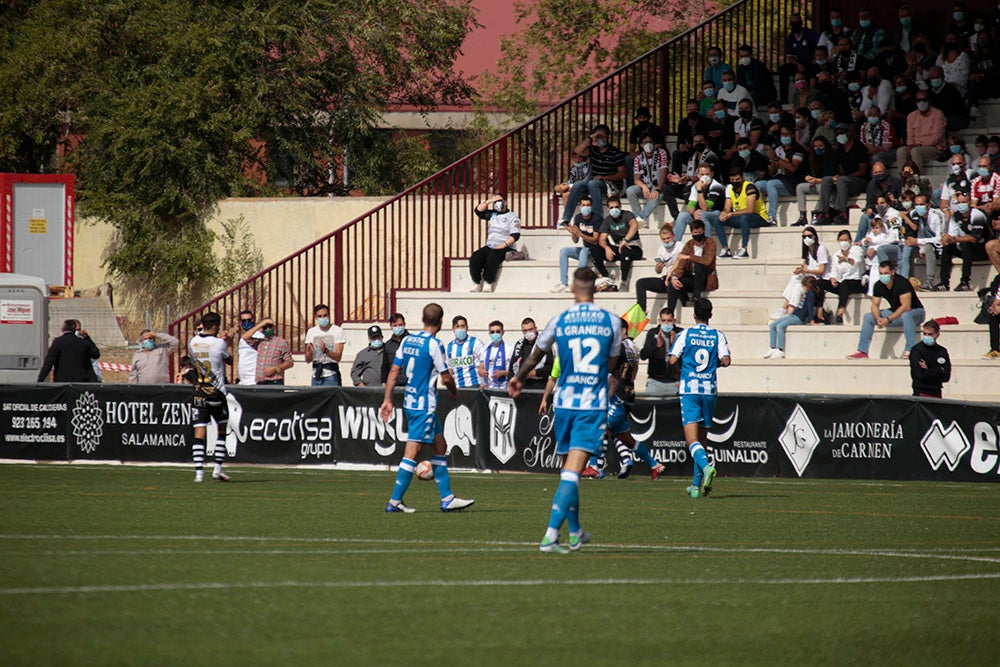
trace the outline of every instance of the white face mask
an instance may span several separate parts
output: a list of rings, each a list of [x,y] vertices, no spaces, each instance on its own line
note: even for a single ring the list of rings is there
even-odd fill
[[[537,336],[537,332],[533,331],[528,332],[524,333],[524,337],[526,341],[531,342],[535,341],[535,340]]]
[[[643,149],[645,153],[650,154],[654,152],[655,146],[652,142],[648,142],[643,144]]]
[[[745,67],[750,65],[751,61],[750,57],[743,56],[745,57],[740,58],[740,64]]]
[[[851,242],[846,240],[844,241],[840,241],[839,243],[841,250],[845,252],[848,251],[851,246]]]
[[[699,181],[703,184],[707,185],[711,183],[712,179],[711,176],[707,175],[703,175],[699,177]]]
[[[961,173],[961,172],[963,168],[961,164],[951,164],[950,169],[951,173],[956,175]]]
[[[815,244],[815,239],[811,237],[803,237],[802,241],[805,246],[807,247],[811,247]]]

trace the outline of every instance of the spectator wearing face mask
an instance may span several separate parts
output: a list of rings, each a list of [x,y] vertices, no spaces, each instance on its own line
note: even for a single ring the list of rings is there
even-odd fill
[[[469,334],[468,329],[468,320],[460,315],[453,318],[453,331],[455,338],[447,344],[445,349],[449,368],[458,388],[476,388],[480,386],[480,379],[477,369],[478,364],[482,361],[485,345],[481,340]]]
[[[724,209],[719,218],[724,226],[740,229],[741,235],[741,246],[733,256],[738,259],[750,257],[748,248],[751,230],[766,226],[767,222],[765,218],[766,210],[764,202],[753,182],[745,180],[740,167],[734,165],[730,171]]]
[[[948,132],[956,132],[968,128],[970,124],[970,118],[967,105],[961,91],[956,85],[945,80],[943,68],[939,66],[935,66],[930,69],[928,78],[929,90],[929,98],[933,107],[941,110],[946,119],[946,127]],[[967,54],[963,54],[967,58]]]
[[[903,242],[911,248],[916,248],[919,255],[925,259],[925,277],[921,288],[927,291],[935,291],[937,284],[937,272],[938,260],[942,253],[941,236],[942,232],[946,230],[945,218],[940,210],[929,206],[929,201],[927,196],[923,194],[914,195],[912,209],[901,211],[903,221],[907,231]]]
[[[804,146],[810,146],[813,135],[818,125],[811,119],[810,110],[804,107],[797,110],[792,118],[795,125],[795,132],[793,136],[794,141]],[[779,141],[780,139],[780,128],[779,130]]]
[[[383,359],[381,385],[385,385],[398,349],[405,337],[409,335],[404,316],[398,312],[392,314],[389,319],[391,335],[382,348],[383,352]],[[408,379],[405,373],[406,369],[400,366],[395,386],[406,386]]]
[[[951,270],[954,259],[960,258],[962,262],[961,279],[955,291],[971,291],[971,271],[973,262],[987,260],[985,245],[992,235],[991,225],[983,212],[970,206],[969,201],[969,190],[958,188],[954,191],[954,201],[951,207],[951,214],[946,232],[942,234],[941,241],[943,247],[941,263],[941,281],[937,287],[938,291],[945,291],[949,290]]]
[[[240,385],[256,385],[256,369],[257,353],[255,347],[245,341],[242,337],[242,333],[254,327],[256,320],[252,310],[244,310],[239,313],[240,337],[238,341],[237,366],[237,380]],[[263,335],[259,330],[254,337],[263,340]]]
[[[716,96],[720,86],[716,85],[712,79],[707,79],[702,81],[702,94],[699,100],[699,106],[698,110],[700,115],[706,118],[711,118],[713,106],[716,100]],[[721,86],[721,72],[720,74],[720,84]]]
[[[134,384],[170,384],[170,375],[169,370],[170,358],[178,349],[180,340],[166,333],[145,329],[139,335],[139,348],[133,356],[127,382]]]
[[[903,164],[912,159],[918,171],[923,172],[927,161],[942,159],[946,153],[946,131],[947,121],[943,112],[931,105],[929,93],[923,90],[916,93],[917,109],[907,116],[906,145],[900,146],[897,151],[896,164]]]
[[[730,150],[735,142],[735,127],[736,117],[728,113],[725,102],[717,99],[713,105],[707,137],[709,149],[720,157]]]
[[[908,52],[912,49],[913,39],[916,35],[924,35],[925,31],[922,26],[914,22],[913,17],[913,9],[911,5],[907,4],[899,7],[898,12],[898,26],[893,34],[892,40],[892,44],[896,47],[900,48],[904,53]]]
[[[659,314],[657,325],[647,330],[644,343],[639,353],[640,359],[648,361],[647,379],[644,394],[655,397],[678,396],[678,385],[680,378],[680,364],[668,364],[669,353],[677,336],[683,329],[676,325],[674,313],[664,307]]]
[[[572,187],[560,221],[557,226],[566,225],[575,212],[581,197],[585,194],[589,194],[595,208],[599,211],[603,209],[604,198],[611,192],[619,192],[624,186],[627,175],[626,162],[630,160],[629,155],[611,144],[609,140],[611,132],[607,124],[597,124],[589,135],[574,147],[574,153],[589,159],[591,167],[589,180],[576,182]],[[519,233],[520,219],[515,230]],[[483,217],[477,206],[477,215]],[[478,278],[473,274],[474,281]]]
[[[817,323],[817,310],[822,311],[822,292],[817,285],[816,276],[808,275],[803,277],[802,282],[803,298],[799,305],[791,307],[789,313],[769,323],[769,349],[763,358],[768,359],[780,359],[785,357],[784,350],[787,327]]]
[[[790,32],[784,39],[784,61],[779,70],[780,97],[786,97],[789,91],[789,82],[797,72],[805,72],[813,57],[819,41],[819,36],[814,30],[805,27],[801,13],[796,12],[790,15]]]
[[[655,261],[655,271],[657,275],[662,275],[666,277],[649,277],[638,280],[636,284],[636,297],[637,303],[645,312],[647,305],[647,291],[659,294],[664,294],[668,292],[666,282],[675,261],[681,250],[681,246],[677,244],[672,226],[668,223],[662,226],[659,232],[662,245],[657,250]]]
[[[622,209],[620,200],[616,197],[608,199],[609,210],[599,230],[599,241],[602,251],[595,252],[592,258],[597,273],[603,278],[609,278],[605,262],[620,262],[621,283],[619,289],[624,291],[629,289],[629,283],[633,262],[643,257],[643,250],[639,235],[639,229],[635,216]]]
[[[802,287],[802,281],[803,277],[810,275],[818,279],[829,279],[831,270],[831,261],[829,252],[825,246],[818,241],[818,233],[814,227],[808,225],[802,230],[801,263],[795,267],[782,293],[783,301],[781,307],[772,314],[769,319],[775,320],[792,313],[793,309],[801,305],[804,294]]]
[[[561,248],[559,253],[560,281],[550,291],[555,293],[571,291],[568,285],[568,272],[570,259],[576,259],[578,268],[586,267],[593,253],[601,251],[599,240],[599,229],[603,219],[594,213],[593,205],[588,195],[580,199],[581,205],[579,211],[571,222],[563,227],[570,235],[573,245]]]
[[[674,153],[670,171],[667,176],[668,187],[664,196],[665,201],[672,218],[676,221],[679,215],[678,199],[682,199],[686,202],[692,185],[698,178],[698,171],[701,164],[717,165],[719,161],[718,155],[708,147],[706,135],[697,134],[692,137],[691,150],[683,162],[680,159],[680,150]]]
[[[899,179],[889,174],[886,163],[876,161],[872,166],[872,177],[866,188],[866,201],[864,210],[860,218],[860,222],[855,241],[860,242],[867,234],[870,228],[870,223],[876,212],[876,203],[879,196],[884,196],[888,205],[898,209],[902,193],[902,185]]]
[[[369,345],[357,353],[350,373],[353,384],[357,387],[378,387],[382,386],[381,380],[384,357],[383,351],[384,343],[382,329],[377,325],[370,326],[367,332]]]
[[[736,154],[731,164],[742,172],[745,180],[756,182],[762,179],[766,176],[768,168],[768,161],[760,151],[751,149],[750,140],[745,138],[737,139],[736,146]]]
[[[920,171],[916,164],[911,159],[900,167],[900,179],[903,193],[909,191],[915,195],[924,194],[930,197],[932,194],[932,187],[929,180],[926,176],[921,175]]]
[[[781,127],[780,145],[775,149],[765,146],[765,153],[769,163],[767,179],[756,182],[757,190],[767,198],[768,225],[778,225],[777,214],[780,196],[791,196],[795,191],[796,186],[804,179],[806,169],[803,165],[807,152],[805,148],[794,142],[794,128],[789,125]]]
[[[509,363],[512,355],[512,347],[503,340],[504,330],[503,323],[497,319],[489,323],[490,343],[484,347],[481,359],[477,366],[477,371],[480,377],[481,386],[488,389],[503,389],[507,388]]]
[[[705,223],[699,219],[691,223],[692,238],[683,246],[667,276],[668,295],[666,308],[673,313],[679,300],[686,304],[690,298],[698,299],[705,292],[717,290],[719,286],[718,275],[716,269],[716,242],[705,235]]]
[[[887,165],[891,165],[895,159],[896,153],[894,148],[895,142],[895,134],[890,122],[884,119],[880,110],[876,105],[867,109],[865,121],[861,126],[859,133],[861,143],[867,151],[870,163],[881,162]]]
[[[711,164],[703,163],[698,168],[698,175],[690,189],[686,210],[679,214],[674,223],[674,231],[677,239],[682,239],[688,225],[695,221],[700,221],[716,231],[722,240],[725,235],[719,216],[725,202],[725,186],[714,178],[715,170]]]
[[[971,183],[971,202],[973,207],[981,210],[989,216],[1000,207],[1000,175],[992,169],[991,160],[986,155],[977,159],[976,174]]]
[[[656,147],[663,147],[665,143],[665,139],[663,129],[659,126],[652,122],[652,117],[649,107],[641,106],[636,111],[634,115],[634,119],[638,123],[630,130],[629,137],[629,145],[633,153],[637,152],[646,138],[650,138]]]
[[[941,398],[943,391],[943,384],[949,381],[951,376],[951,364],[948,350],[937,342],[940,335],[940,326],[936,320],[929,320],[922,325],[922,339],[911,348],[909,357],[913,396]]]
[[[752,48],[747,43],[739,46],[737,50],[738,61],[736,72],[738,84],[748,90],[756,106],[762,106],[777,97],[772,74],[764,63],[753,56]]]
[[[810,84],[807,74],[802,72],[797,72],[794,77],[792,90],[788,95],[788,104],[791,109],[799,109],[803,107],[808,107],[811,102],[816,99],[816,91]]]
[[[949,174],[941,185],[939,200],[941,209],[945,212],[946,216],[950,214],[950,202],[954,192],[957,190],[971,191],[971,181],[965,167],[965,157],[957,153],[950,156],[949,165]]]
[[[971,55],[970,72],[968,79],[968,87],[967,100],[970,106],[970,116],[973,120],[979,117],[978,103],[982,99],[992,99],[1000,96],[1000,61],[993,52],[994,48],[990,33],[979,29],[976,36],[976,42]]]
[[[738,105],[741,100],[751,98],[750,94],[748,90],[736,82],[736,75],[732,70],[722,73],[722,86],[717,94],[717,100],[724,103],[728,114],[735,118],[739,117]]]
[[[641,151],[633,160],[633,182],[625,191],[632,213],[635,217],[640,228],[646,228],[649,219],[655,211],[661,200],[667,185],[667,176],[670,164],[667,151],[662,148],[658,148],[652,136],[648,132],[641,137]]]
[[[735,139],[744,138],[749,140],[751,148],[755,151],[765,136],[765,123],[754,114],[753,102],[749,98],[745,98],[738,103],[738,117],[735,121],[733,127],[735,136],[734,143],[722,156],[724,163],[730,163],[736,155]]]
[[[891,82],[883,77],[878,67],[868,67],[867,76],[862,87],[862,99],[860,107],[861,113],[866,114],[873,107],[878,108],[880,115],[887,113],[892,107],[893,89]]]
[[[494,291],[498,276],[498,271],[506,256],[520,237],[520,218],[513,212],[508,209],[504,197],[498,194],[478,204],[474,210],[478,218],[489,221],[485,245],[472,253],[469,260],[469,269],[473,284],[472,292]],[[576,206],[571,193],[569,205]]]
[[[884,29],[874,24],[871,9],[862,7],[859,11],[858,26],[850,35],[852,47],[863,58],[869,61],[875,58],[878,54],[882,44],[887,37]]]
[[[895,275],[895,268],[891,262],[883,262],[879,269],[879,274],[871,303],[870,312],[864,315],[857,351],[847,356],[848,359],[857,360],[869,358],[869,351],[875,328],[903,328],[905,341],[904,359],[909,357],[910,350],[918,341],[917,330],[926,315],[922,304],[909,281]]]
[[[523,319],[521,325],[523,337],[515,344],[511,353],[508,365],[508,377],[514,377],[531,354],[534,349],[538,334],[537,326],[534,320],[529,317]],[[545,390],[545,385],[552,369],[554,356],[551,351],[545,353],[541,360],[527,376],[524,382],[524,388]]]
[[[257,352],[256,384],[261,385],[284,385],[284,372],[294,366],[288,341],[277,335],[274,321],[270,318],[264,318],[253,327],[242,334],[242,339],[254,346]],[[259,330],[265,336],[262,340],[253,337]]]
[[[821,33],[817,43],[817,48],[822,47],[827,49],[831,49],[841,37],[849,37],[851,33],[851,29],[844,25],[843,14],[841,8],[832,8],[828,15],[828,28]]]
[[[838,294],[838,303],[834,323],[838,325],[844,324],[844,318],[848,302],[851,295],[864,293],[864,289],[861,279],[864,272],[864,259],[861,247],[852,243],[849,229],[843,229],[838,234],[838,248],[831,256],[831,269],[829,277],[819,279],[818,284],[824,292]]]
[[[716,92],[722,90],[722,76],[727,71],[732,71],[732,66],[724,62],[722,56],[722,49],[717,46],[711,46],[708,50],[708,65],[704,71],[702,79],[706,82],[710,82],[714,85]]]
[[[305,337],[305,361],[312,364],[312,386],[343,386],[339,366],[347,340],[343,329],[331,322],[329,307],[325,304],[319,304],[314,307],[315,325],[307,330]]]
[[[830,179],[839,174],[839,166],[836,155],[827,139],[821,136],[816,136],[812,141],[812,150],[808,159],[808,169],[803,181],[796,186],[796,196],[799,215],[798,220],[790,226],[805,226],[810,224],[808,213],[807,194],[818,194],[825,179]],[[822,191],[827,195],[827,199],[817,201],[815,208],[812,212],[812,224],[817,225],[828,224],[835,204],[835,198],[831,198],[834,192],[833,188],[827,188]]]

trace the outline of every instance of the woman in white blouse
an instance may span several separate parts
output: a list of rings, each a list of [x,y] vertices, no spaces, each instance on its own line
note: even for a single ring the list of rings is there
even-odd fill
[[[793,273],[783,292],[783,305],[771,315],[770,319],[777,319],[793,312],[802,302],[804,295],[801,283],[802,277],[806,275],[812,275],[819,279],[829,278],[831,269],[831,260],[829,251],[819,243],[818,234],[814,226],[805,226],[802,231],[802,262],[793,269]]]
[[[844,324],[844,317],[848,300],[852,294],[861,294],[865,292],[861,279],[864,272],[864,259],[861,247],[852,243],[850,230],[845,229],[838,232],[838,248],[831,257],[832,266],[829,278],[820,280],[818,284],[825,292],[838,294],[838,305],[835,318],[835,324]]]

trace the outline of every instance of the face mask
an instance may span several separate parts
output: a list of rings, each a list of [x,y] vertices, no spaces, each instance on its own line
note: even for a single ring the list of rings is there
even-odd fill
[[[869,86],[875,87],[879,86],[881,82],[881,78],[877,77],[869,77],[867,80]]]
[[[901,17],[899,20],[901,25],[904,27],[908,27],[910,26],[912,22],[912,18],[910,17]]]
[[[784,146],[789,146],[792,142],[792,137],[788,136],[781,136],[780,139],[780,143]]]
[[[604,148],[608,146],[608,140],[604,138],[598,138],[595,142],[596,147],[600,148]]]
[[[795,119],[796,126],[802,126],[806,125],[806,119],[802,117],[796,116]]]
[[[796,21],[790,23],[792,33],[797,33],[801,31],[803,26],[801,22]]]
[[[985,26],[981,24],[975,24],[974,27],[975,32],[977,33],[985,31]]]
[[[827,125],[832,129],[835,129],[837,122],[835,119],[833,119],[829,121]]]
[[[962,148],[961,146],[956,144],[957,145],[951,145],[950,144],[949,149],[951,153],[956,155],[962,152]]]
[[[668,333],[673,330],[674,326],[674,323],[662,323],[661,325],[660,323],[660,328],[664,333]]]
[[[81,338],[83,337],[81,332],[80,330],[76,330],[75,332],[74,330],[74,335],[79,338]],[[200,334],[201,332],[199,331],[198,333]]]
[[[848,90],[851,92],[857,92],[859,91],[861,87],[860,83],[856,82],[852,82],[848,84]]]
[[[529,342],[533,342],[536,340],[537,336],[537,332],[528,332],[524,334],[524,339]]]
[[[874,174],[873,177],[876,182],[881,182],[885,180],[888,174],[884,173],[877,173],[879,174]]]
[[[655,146],[652,142],[647,142],[643,144],[643,149],[645,153],[650,154],[654,152]]]
[[[375,339],[370,341],[370,347],[374,349],[379,349],[383,347],[384,343],[383,339]]]
[[[964,213],[968,212],[969,208],[969,203],[967,202],[955,203],[955,208],[957,212]]]
[[[616,219],[620,217],[622,212],[620,208],[616,207],[613,207],[609,209],[609,213],[611,217]]]
[[[405,326],[392,326],[392,332],[394,336],[398,337],[403,335],[405,331]]]
[[[704,95],[708,98],[712,98],[714,97],[716,92],[714,87],[706,87],[703,91]]]
[[[913,204],[912,201],[908,200],[903,200],[902,205],[904,210],[909,210],[913,208]]]
[[[778,123],[781,119],[781,114],[779,113],[769,113],[769,118],[770,122],[774,123]]]
[[[940,88],[944,85],[944,78],[931,78],[930,83],[931,87],[936,90]]]
[[[921,217],[925,216],[927,212],[927,205],[915,205],[914,210],[917,215]]]
[[[154,349],[155,345],[155,339],[147,339],[142,341],[142,347],[146,350],[150,351]]]
[[[802,240],[803,244],[808,248],[813,246],[816,240],[812,237],[803,237]]]
[[[864,29],[871,27],[871,20],[869,19],[860,19],[859,22],[859,26]]]
[[[921,55],[925,53],[927,48],[926,44],[921,42],[913,45],[914,52]]]
[[[675,246],[676,242],[675,240],[672,240],[668,242],[663,242],[664,249],[665,248],[669,250],[671,249]]]
[[[816,64],[822,66],[827,64],[828,63],[828,59],[823,58],[825,59],[816,59]]]
[[[317,318],[317,325],[324,328],[330,325],[330,318],[328,317],[324,317],[322,318]]]
[[[920,112],[927,112],[929,109],[929,102],[925,100],[917,101],[917,107]]]
[[[879,277],[880,282],[885,285],[888,285],[892,279],[892,278],[891,274],[880,274]]]
[[[244,331],[249,331],[254,326],[254,322],[249,320],[241,321],[241,329]]]
[[[719,64],[721,59],[717,56],[709,56],[708,59],[709,64],[714,67],[715,66]]]
[[[843,240],[845,241],[840,241],[839,243],[841,250],[845,252],[848,251],[851,246],[851,242],[849,241]]]
[[[750,57],[743,56],[745,57],[740,58],[740,64],[745,67],[750,65],[751,61]]]
[[[804,80],[798,80],[794,82],[794,86],[797,91],[801,91],[805,89],[807,84],[808,83]]]
[[[267,328],[263,330],[264,337],[268,339],[272,338],[275,334],[275,330],[271,328]]]
[[[739,110],[739,115],[742,119],[747,120],[751,118],[753,114],[752,110],[746,109]]]
[[[814,120],[818,120],[822,113],[822,110],[817,109],[813,109],[809,111],[811,116]]]
[[[727,82],[723,82],[723,86],[727,92],[732,92],[735,88],[736,85],[734,81],[725,81]]]
[[[712,177],[708,175],[701,175],[699,178],[699,182],[705,185],[707,185],[711,183],[712,179]]]
[[[502,212],[504,208],[504,203],[503,201],[499,201],[494,203],[493,207],[496,212]]]
[[[717,110],[713,112],[716,119],[721,120],[725,119],[727,112],[724,110]]]
[[[963,168],[961,164],[950,164],[950,174],[957,175],[961,173]]]
[[[991,169],[984,167],[979,167],[977,170],[981,178],[986,179],[991,175]]]
[[[499,343],[502,339],[502,334],[500,333],[491,333],[490,336],[491,340],[495,345],[495,343]]]
[[[932,336],[928,336],[924,335],[923,337],[922,335],[922,342],[927,346],[933,346],[935,343],[935,338]]]
[[[704,241],[706,237],[707,236],[703,233],[697,234],[692,233],[692,238],[695,242],[700,243]]]
[[[965,16],[964,17],[964,12],[960,11],[957,11],[953,12],[953,18],[956,22],[960,22],[964,20]]]
[[[841,27],[843,23],[842,19],[838,18],[835,18],[830,20],[831,25],[833,28],[837,28]]]
[[[836,140],[838,144],[842,145],[846,145],[847,142],[848,144],[848,135],[844,134],[840,134],[836,135]]]
[[[879,204],[880,205],[876,205],[875,209],[878,214],[882,216],[884,216],[887,210],[888,210],[888,206],[887,205]]]
[[[901,86],[896,86],[894,89],[896,93],[900,94],[904,94],[907,90],[907,86],[903,85],[899,85]]]
[[[693,147],[695,152],[699,153],[705,150],[706,146],[704,143],[696,143]]]
[[[468,331],[465,329],[455,329],[454,334],[457,340],[464,341],[468,336]]]
[[[814,148],[814,152],[817,156],[821,156],[825,153],[825,149],[821,147],[817,148]]]
[[[581,214],[585,217],[589,217],[592,213],[593,210],[591,206],[582,206],[580,209]]]
[[[739,156],[743,159],[745,160],[749,158],[751,154],[751,150],[747,149],[743,149],[738,151]]]
[[[870,125],[874,126],[879,124],[881,120],[879,117],[875,116],[870,116],[866,119]]]

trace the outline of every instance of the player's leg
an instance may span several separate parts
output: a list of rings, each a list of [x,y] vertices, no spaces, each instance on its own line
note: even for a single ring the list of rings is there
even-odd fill
[[[712,423],[714,415],[716,402],[716,396],[701,396],[702,419],[698,425],[699,435],[699,443],[708,443],[707,435],[708,428]],[[712,489],[712,484],[716,475],[716,471],[715,467],[708,463],[706,454],[706,464],[702,469],[703,477],[700,488],[700,496],[708,496]]]
[[[626,432],[611,436],[615,443],[615,447],[620,461],[620,469],[618,475],[618,479],[624,479],[628,477],[634,464],[634,460],[632,452],[635,446],[635,442],[630,433]]]
[[[212,417],[215,421],[217,425],[217,432],[214,450],[214,466],[212,478],[222,482],[228,482],[230,478],[223,471],[223,463],[227,455],[225,444],[226,436],[228,425],[228,404],[224,398],[222,403],[217,405],[212,405]]]
[[[447,512],[462,510],[474,504],[475,500],[458,498],[450,489],[450,478],[446,458],[447,446],[440,424],[435,415],[434,419],[437,423],[432,448],[433,455],[431,461],[435,479],[440,495],[442,511]]]
[[[581,473],[589,458],[599,448],[605,428],[606,413],[598,411],[573,411],[556,409],[555,428],[557,454],[565,456],[560,478],[560,483],[554,495],[548,526],[539,548],[546,553],[566,553],[566,549],[558,543],[559,531],[564,521],[568,522],[570,531],[570,549],[578,549],[589,540],[589,536],[582,532],[579,523],[579,493],[578,486]]]
[[[415,511],[403,504],[402,500],[412,481],[414,474],[416,462],[422,443],[410,439],[405,445],[403,457],[397,469],[396,479],[391,497],[386,507],[386,512],[396,512],[411,513]],[[409,427],[408,438],[413,438],[419,425],[412,421],[408,421]]]
[[[207,425],[201,421],[199,408],[195,407],[195,414],[194,434],[192,446],[192,459],[194,463],[196,471],[196,476],[194,481],[199,483],[203,481],[203,471],[207,430]]]

